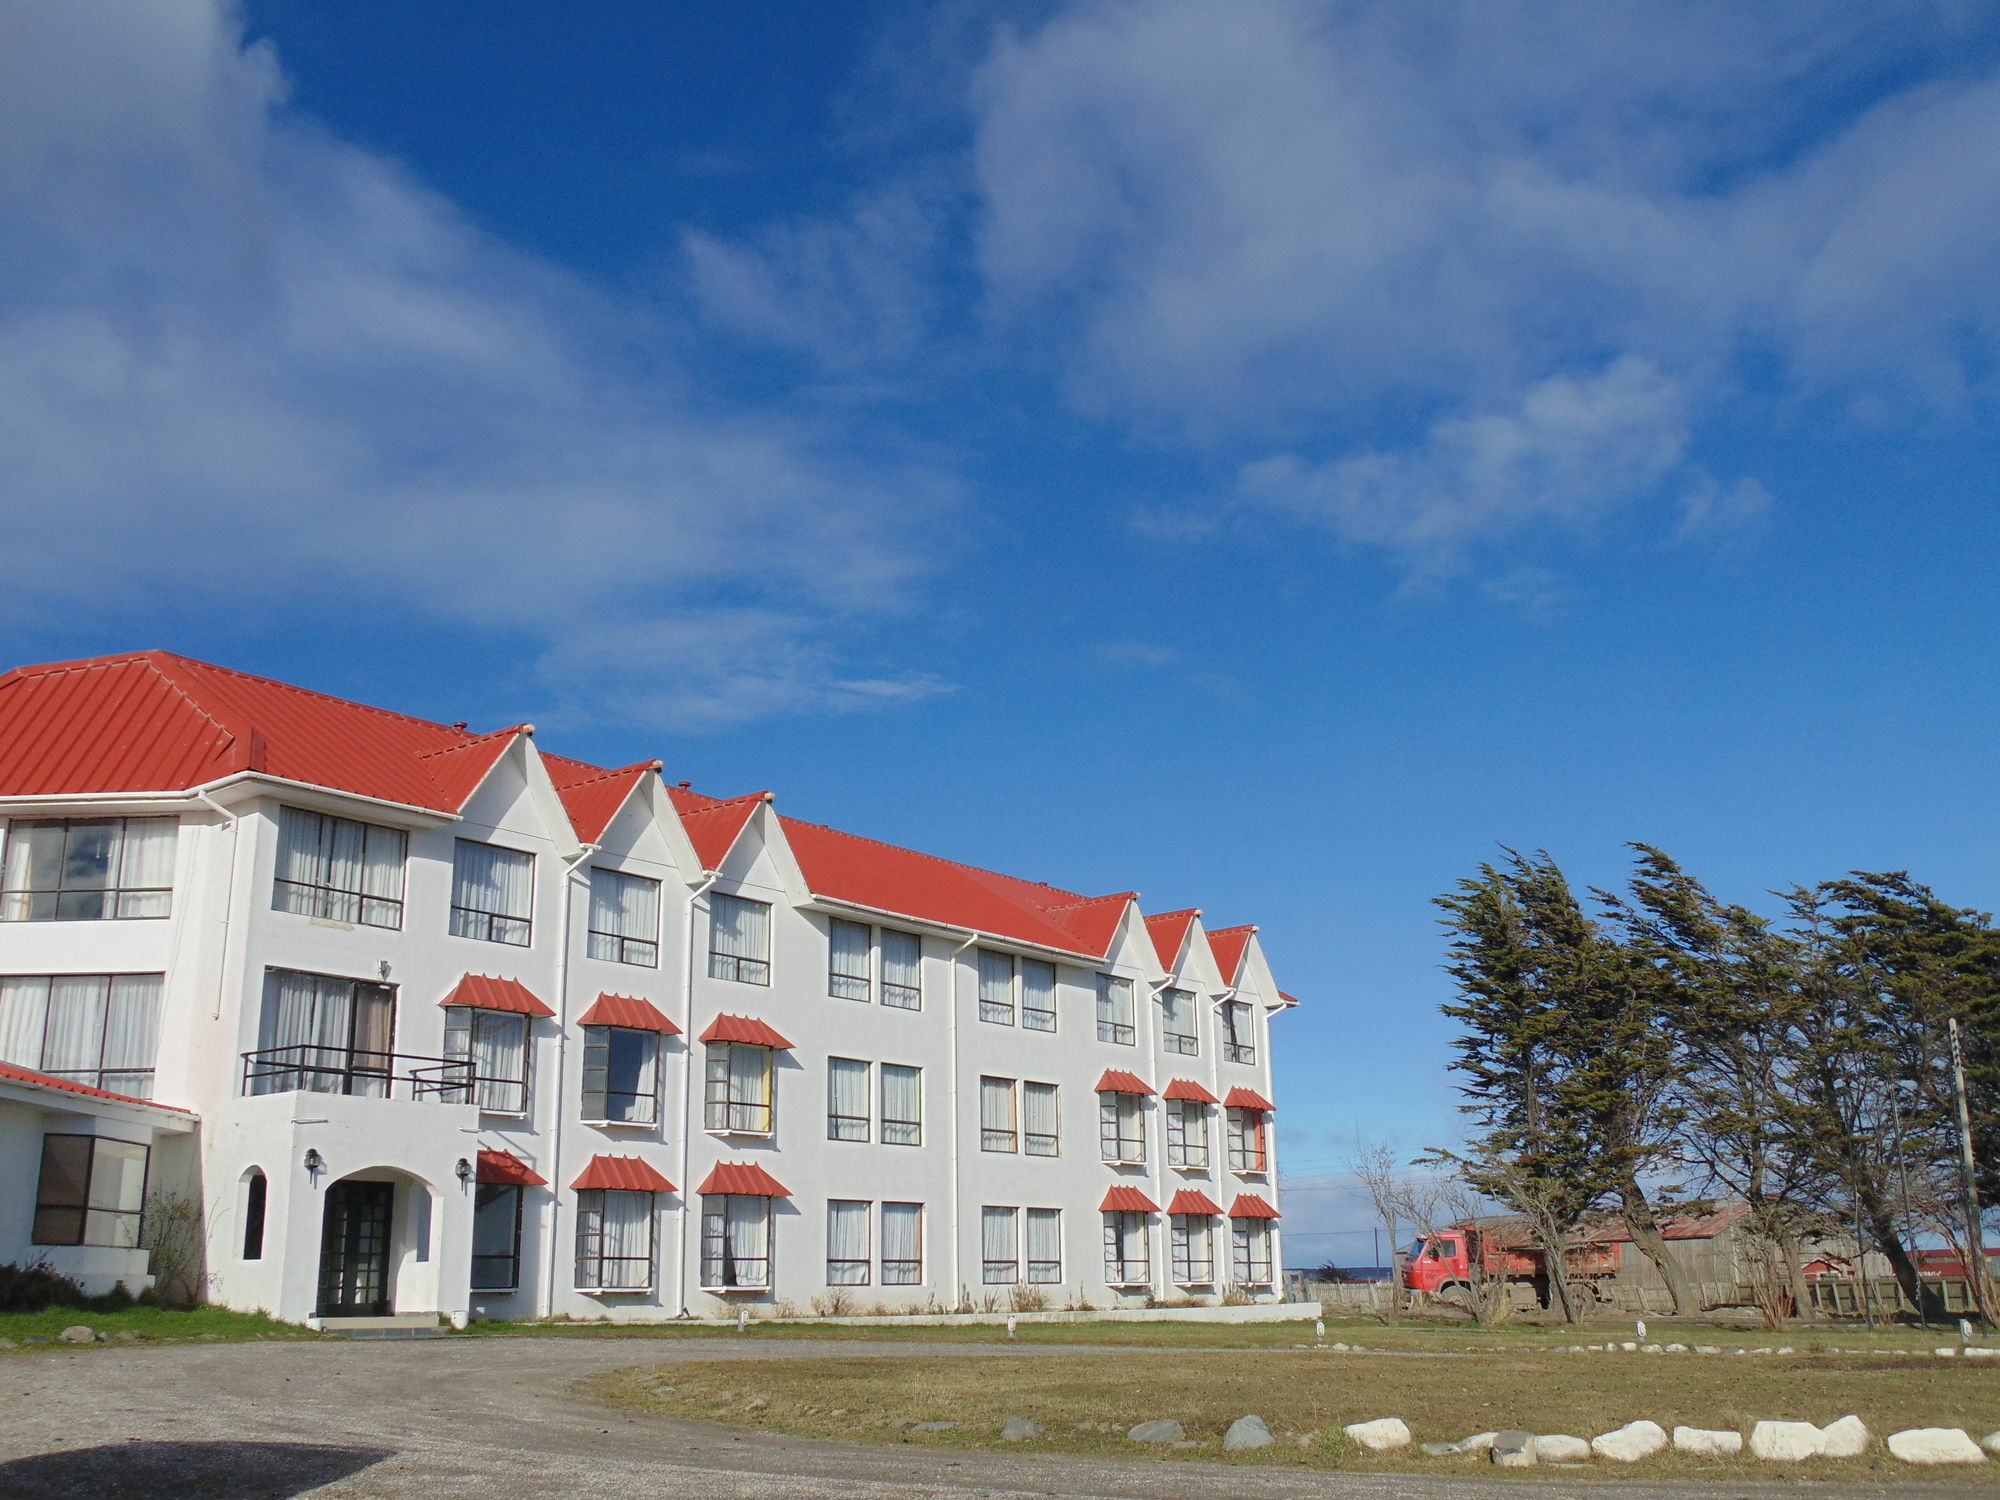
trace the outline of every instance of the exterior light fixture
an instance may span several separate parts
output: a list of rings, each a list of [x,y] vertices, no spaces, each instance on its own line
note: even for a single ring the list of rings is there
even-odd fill
[[[474,1169],[468,1158],[460,1157],[456,1163],[454,1170],[456,1176],[461,1183],[469,1181],[474,1176]]]
[[[308,1148],[303,1159],[304,1169],[309,1173],[317,1173],[325,1169],[325,1161],[316,1148]]]

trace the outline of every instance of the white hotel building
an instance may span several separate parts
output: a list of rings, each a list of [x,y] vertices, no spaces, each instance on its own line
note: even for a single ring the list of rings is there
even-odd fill
[[[1133,894],[1083,896],[779,816],[767,792],[719,800],[664,781],[657,762],[608,770],[541,752],[528,725],[482,733],[378,710],[164,652],[18,668],[0,677],[0,1261],[44,1261],[95,1289],[146,1284],[145,1214],[176,1194],[201,1205],[210,1298],[283,1317],[717,1316],[739,1307],[910,1311],[1276,1298],[1279,1269],[1268,1022],[1285,1008],[1252,927],[1208,930],[1193,910],[1146,917]]]

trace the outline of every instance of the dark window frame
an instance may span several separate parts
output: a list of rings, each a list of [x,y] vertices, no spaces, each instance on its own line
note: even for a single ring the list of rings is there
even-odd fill
[[[56,885],[8,887],[0,875],[0,921],[164,920],[172,916],[173,885],[158,886],[125,885],[122,881],[127,852],[129,824],[140,821],[174,823],[178,840],[178,818],[151,815],[96,818],[16,818],[6,822],[4,843],[9,850],[22,830],[62,830],[62,840],[56,863]],[[104,886],[71,886],[69,882],[73,836],[77,829],[117,825]],[[128,913],[122,909],[131,897],[166,896],[164,911]],[[16,902],[24,908],[21,915],[11,914]],[[78,910],[94,903],[100,910]]]
[[[577,1191],[577,1226],[574,1286],[579,1292],[640,1293],[653,1291],[656,1278],[659,1230],[657,1193],[648,1191],[594,1188]],[[605,1211],[612,1196],[647,1199],[644,1214],[646,1241],[644,1255],[610,1255],[605,1252]],[[605,1267],[626,1267],[643,1265],[643,1278],[637,1282],[608,1282],[604,1279]]]
[[[31,1233],[31,1244],[55,1246],[86,1246],[123,1249],[139,1248],[143,1240],[145,1205],[150,1186],[151,1144],[76,1132],[52,1131],[44,1133]],[[98,1172],[99,1145],[127,1146],[140,1151],[143,1164],[137,1209],[108,1208],[91,1203]],[[49,1166],[54,1142],[85,1142],[79,1190],[75,1202],[50,1198]],[[94,1216],[106,1215],[121,1225],[130,1224],[130,1240],[89,1238]],[[73,1237],[57,1237],[44,1228],[45,1215],[75,1214]]]
[[[259,1168],[253,1171],[245,1181],[243,1230],[240,1258],[245,1261],[257,1261],[263,1258],[268,1209],[268,1176]]]
[[[536,856],[534,852],[484,840],[457,838],[454,842],[453,876],[448,930],[452,936],[516,947],[532,947],[536,898]],[[459,851],[467,846],[480,847],[527,860],[526,914],[491,911],[461,902],[459,883]],[[503,923],[518,924],[519,933],[500,927]]]
[[[642,967],[659,968],[660,934],[663,905],[661,880],[603,866],[592,866],[592,877],[601,873],[619,880],[642,881],[654,887],[654,937],[649,940],[604,931],[597,927],[598,911],[594,883],[588,893],[588,913],[586,921],[586,956],[592,960]],[[609,952],[599,951],[600,947],[609,948]]]
[[[282,849],[285,814],[315,820],[319,827],[317,862],[324,879],[309,881],[292,880],[273,872],[273,910],[322,920],[372,926],[385,930],[402,930],[406,913],[408,861],[408,833],[404,830],[285,804],[279,808],[278,846]],[[331,884],[330,856],[325,853],[328,830],[335,825],[348,825],[361,829],[364,852],[377,835],[395,840],[401,848],[396,863],[398,874],[395,896],[374,895],[361,888],[351,889]],[[284,893],[290,890],[303,905],[285,904]],[[379,921],[370,916],[372,906],[386,909],[372,915],[387,918]],[[365,853],[360,870],[368,868]]]
[[[522,1236],[525,1188],[519,1183],[480,1183],[475,1186],[470,1289],[475,1294],[511,1293],[519,1290],[522,1253]],[[479,1250],[480,1214],[491,1204],[503,1201],[511,1196],[512,1202],[510,1248],[506,1253]],[[501,1262],[507,1267],[505,1279],[481,1277],[482,1262]]]
[[[643,1028],[589,1025],[583,1027],[584,1053],[580,1083],[580,1107],[582,1120],[590,1124],[641,1127],[655,1127],[661,1120],[662,1044],[661,1033]],[[615,1074],[614,1053],[624,1038],[637,1038],[647,1045],[645,1068],[651,1072],[651,1090],[615,1090],[609,1087]],[[645,1105],[643,1119],[637,1113],[620,1117],[610,1111],[611,1102],[622,1099]],[[593,1073],[601,1074],[601,1083],[592,1084]],[[600,1052],[603,1061],[594,1060]]]

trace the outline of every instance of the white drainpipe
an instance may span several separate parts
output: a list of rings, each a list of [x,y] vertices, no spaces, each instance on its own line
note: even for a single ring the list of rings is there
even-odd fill
[[[947,1156],[949,1229],[946,1243],[951,1246],[951,1267],[954,1283],[950,1307],[957,1310],[964,1285],[959,1279],[963,1263],[963,1247],[961,1239],[962,1216],[959,1198],[959,1110],[960,1106],[959,1009],[959,978],[960,960],[964,952],[978,941],[978,933],[969,934],[948,957],[947,1032],[949,1065],[947,1070],[948,1150]],[[1025,1223],[1019,1231],[1025,1233]]]
[[[694,966],[695,915],[698,901],[720,877],[720,871],[704,871],[701,881],[690,890],[684,927],[682,1117],[678,1187],[682,1202],[676,1272],[676,1297],[681,1315],[687,1316],[689,1246],[691,1230],[698,1233],[698,1216],[693,1188],[690,1182],[691,1140],[697,1120],[692,1085],[694,1048],[697,1044],[692,1009]]]

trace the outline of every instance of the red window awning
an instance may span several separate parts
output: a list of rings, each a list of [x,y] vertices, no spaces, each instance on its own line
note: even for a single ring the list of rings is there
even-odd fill
[[[1270,1112],[1276,1107],[1262,1095],[1250,1089],[1238,1086],[1231,1088],[1226,1095],[1225,1104],[1229,1107],[1237,1107]]]
[[[1156,1212],[1158,1206],[1139,1188],[1127,1186],[1111,1186],[1107,1191],[1100,1205],[1100,1211]]]
[[[762,1167],[753,1163],[718,1163],[703,1181],[698,1191],[702,1194],[789,1197],[789,1191]]]
[[[601,1026],[653,1031],[668,1034],[678,1034],[682,1028],[645,999],[603,993],[580,1017],[577,1024],[584,1026]]]
[[[1174,1215],[1211,1216],[1220,1214],[1223,1210],[1215,1201],[1199,1190],[1181,1189],[1174,1194],[1169,1206],[1169,1213]]]
[[[1274,1220],[1280,1217],[1278,1211],[1258,1194],[1239,1194],[1232,1203],[1228,1215],[1233,1218],[1249,1218]]]
[[[574,1190],[602,1189],[661,1193],[674,1191],[673,1184],[650,1165],[636,1157],[601,1154],[592,1157],[581,1174],[570,1184]]]
[[[793,1044],[765,1022],[753,1018],[727,1014],[717,1016],[699,1036],[701,1042],[731,1042],[770,1047],[776,1049],[790,1049]]]
[[[445,1007],[466,1007],[523,1014],[533,1017],[551,1017],[556,1013],[518,980],[467,973],[439,1003]]]
[[[481,1149],[477,1152],[475,1175],[476,1183],[527,1186],[546,1186],[546,1179],[535,1172],[517,1156],[504,1150]]]
[[[1095,1091],[1126,1093],[1152,1096],[1156,1091],[1132,1073],[1124,1070],[1106,1069],[1095,1086]]]
[[[1215,1095],[1199,1083],[1191,1080],[1176,1078],[1169,1083],[1163,1092],[1163,1097],[1172,1100],[1189,1100],[1215,1105],[1218,1101]]]

